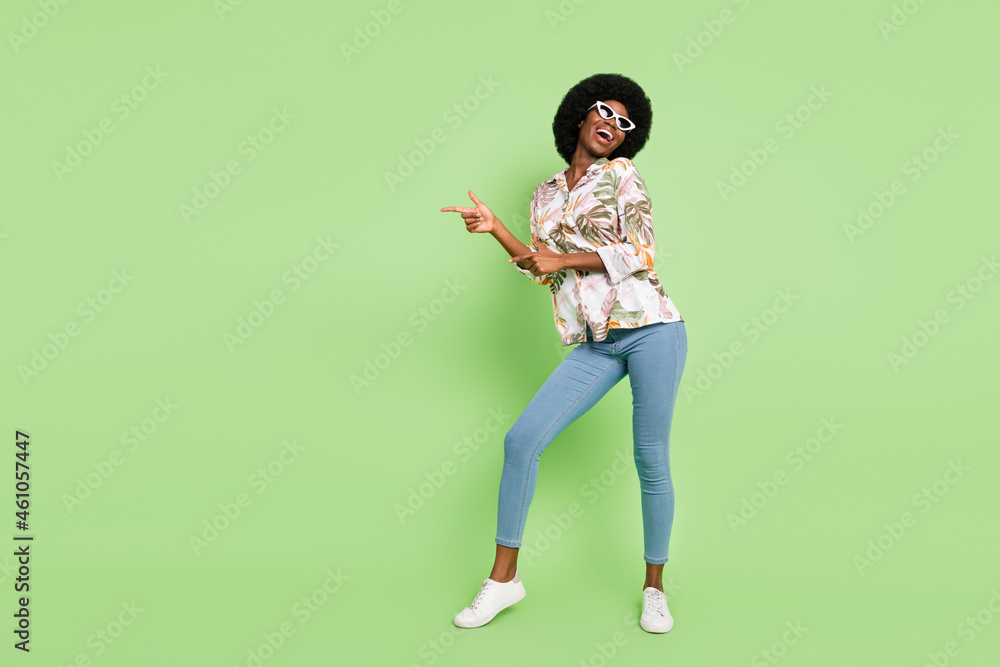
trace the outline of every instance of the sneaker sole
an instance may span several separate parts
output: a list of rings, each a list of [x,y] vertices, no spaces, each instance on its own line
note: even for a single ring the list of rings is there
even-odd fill
[[[673,626],[672,620],[664,629],[662,626],[658,628],[649,627],[640,619],[640,625],[645,632],[651,633],[660,634],[669,632]]]
[[[463,625],[455,622],[456,627],[467,629],[482,627],[493,620],[500,612],[522,600],[526,597],[526,593],[524,590],[520,590],[512,600],[498,609],[490,616],[478,624],[470,625]]]

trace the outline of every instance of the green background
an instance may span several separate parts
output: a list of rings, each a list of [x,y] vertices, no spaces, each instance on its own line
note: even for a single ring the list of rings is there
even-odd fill
[[[31,654],[13,649],[14,558],[0,559],[5,664],[249,665],[270,633],[293,629],[264,665],[600,664],[753,665],[927,664],[988,665],[1000,649],[996,397],[998,284],[988,264],[1000,245],[996,229],[998,8],[986,2],[702,2],[663,6],[634,2],[451,2],[351,3],[245,1],[223,12],[209,0],[168,3],[71,2],[46,17],[43,2],[16,0],[1,9],[3,114],[0,242],[3,468],[13,470],[15,429],[31,435]],[[642,531],[636,471],[612,472],[616,454],[631,458],[631,395],[626,381],[558,436],[543,457],[524,540],[542,549],[519,563],[529,597],[482,629],[458,630],[451,621],[491,571],[504,433],[568,350],[557,343],[548,292],[518,274],[489,235],[469,235],[450,205],[468,205],[470,188],[524,241],[531,190],[564,166],[553,147],[551,117],[569,87],[598,71],[626,74],[645,88],[656,114],[648,144],[635,158],[653,201],[657,270],[686,323],[690,347],[670,440],[676,512],[664,581],[676,626],[668,635],[648,635],[635,626],[643,582]],[[725,199],[717,185],[772,136],[780,148]],[[906,189],[861,235],[844,231],[897,178]],[[817,435],[825,418],[842,426],[799,468],[787,456]],[[13,474],[0,488],[5,555],[14,549]],[[436,131],[445,138],[394,186],[385,178]],[[231,160],[239,168],[196,215],[181,213]],[[237,344],[226,339],[276,289],[282,301]],[[73,146],[83,150],[103,121],[113,127],[71,171],[56,173]],[[343,51],[375,17],[387,21],[356,53]],[[575,501],[584,512],[563,531],[552,519]],[[809,118],[788,138],[777,123],[796,111]],[[780,289],[799,297],[783,314],[769,311]],[[426,499],[402,519],[398,510],[424,485]],[[759,505],[744,525],[731,526],[744,500]],[[581,487],[604,474],[603,491],[590,503]],[[803,110],[814,86],[831,94],[818,108]],[[257,154],[240,148],[251,134],[269,141]],[[949,128],[958,138],[936,153],[934,139]],[[288,115],[279,132],[267,133],[275,109]],[[913,173],[911,159],[926,152],[933,165]],[[287,278],[297,265],[313,271],[299,284]],[[899,366],[906,338],[920,347]],[[146,429],[134,450],[122,435]],[[87,299],[104,301],[88,320]]]

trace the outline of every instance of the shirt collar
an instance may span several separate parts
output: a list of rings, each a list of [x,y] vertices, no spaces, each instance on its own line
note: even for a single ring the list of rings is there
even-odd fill
[[[566,179],[566,174],[569,168],[569,165],[549,179],[549,183],[554,183],[560,186],[563,190],[568,190]],[[600,157],[593,164],[589,166],[583,176],[581,176],[581,180],[588,177],[601,169],[602,165],[610,161],[605,157]]]

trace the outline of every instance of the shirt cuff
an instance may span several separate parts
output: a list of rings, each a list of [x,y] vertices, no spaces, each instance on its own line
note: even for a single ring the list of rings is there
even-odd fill
[[[635,247],[630,243],[621,242],[599,247],[596,250],[605,266],[609,281],[613,284],[617,283],[637,270],[630,268],[628,258],[636,260],[636,253],[629,251],[628,247]]]

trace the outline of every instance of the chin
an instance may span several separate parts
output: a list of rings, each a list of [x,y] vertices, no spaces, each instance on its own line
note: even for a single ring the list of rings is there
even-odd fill
[[[620,145],[609,146],[598,144],[596,147],[596,154],[603,157],[607,157],[618,149]]]

